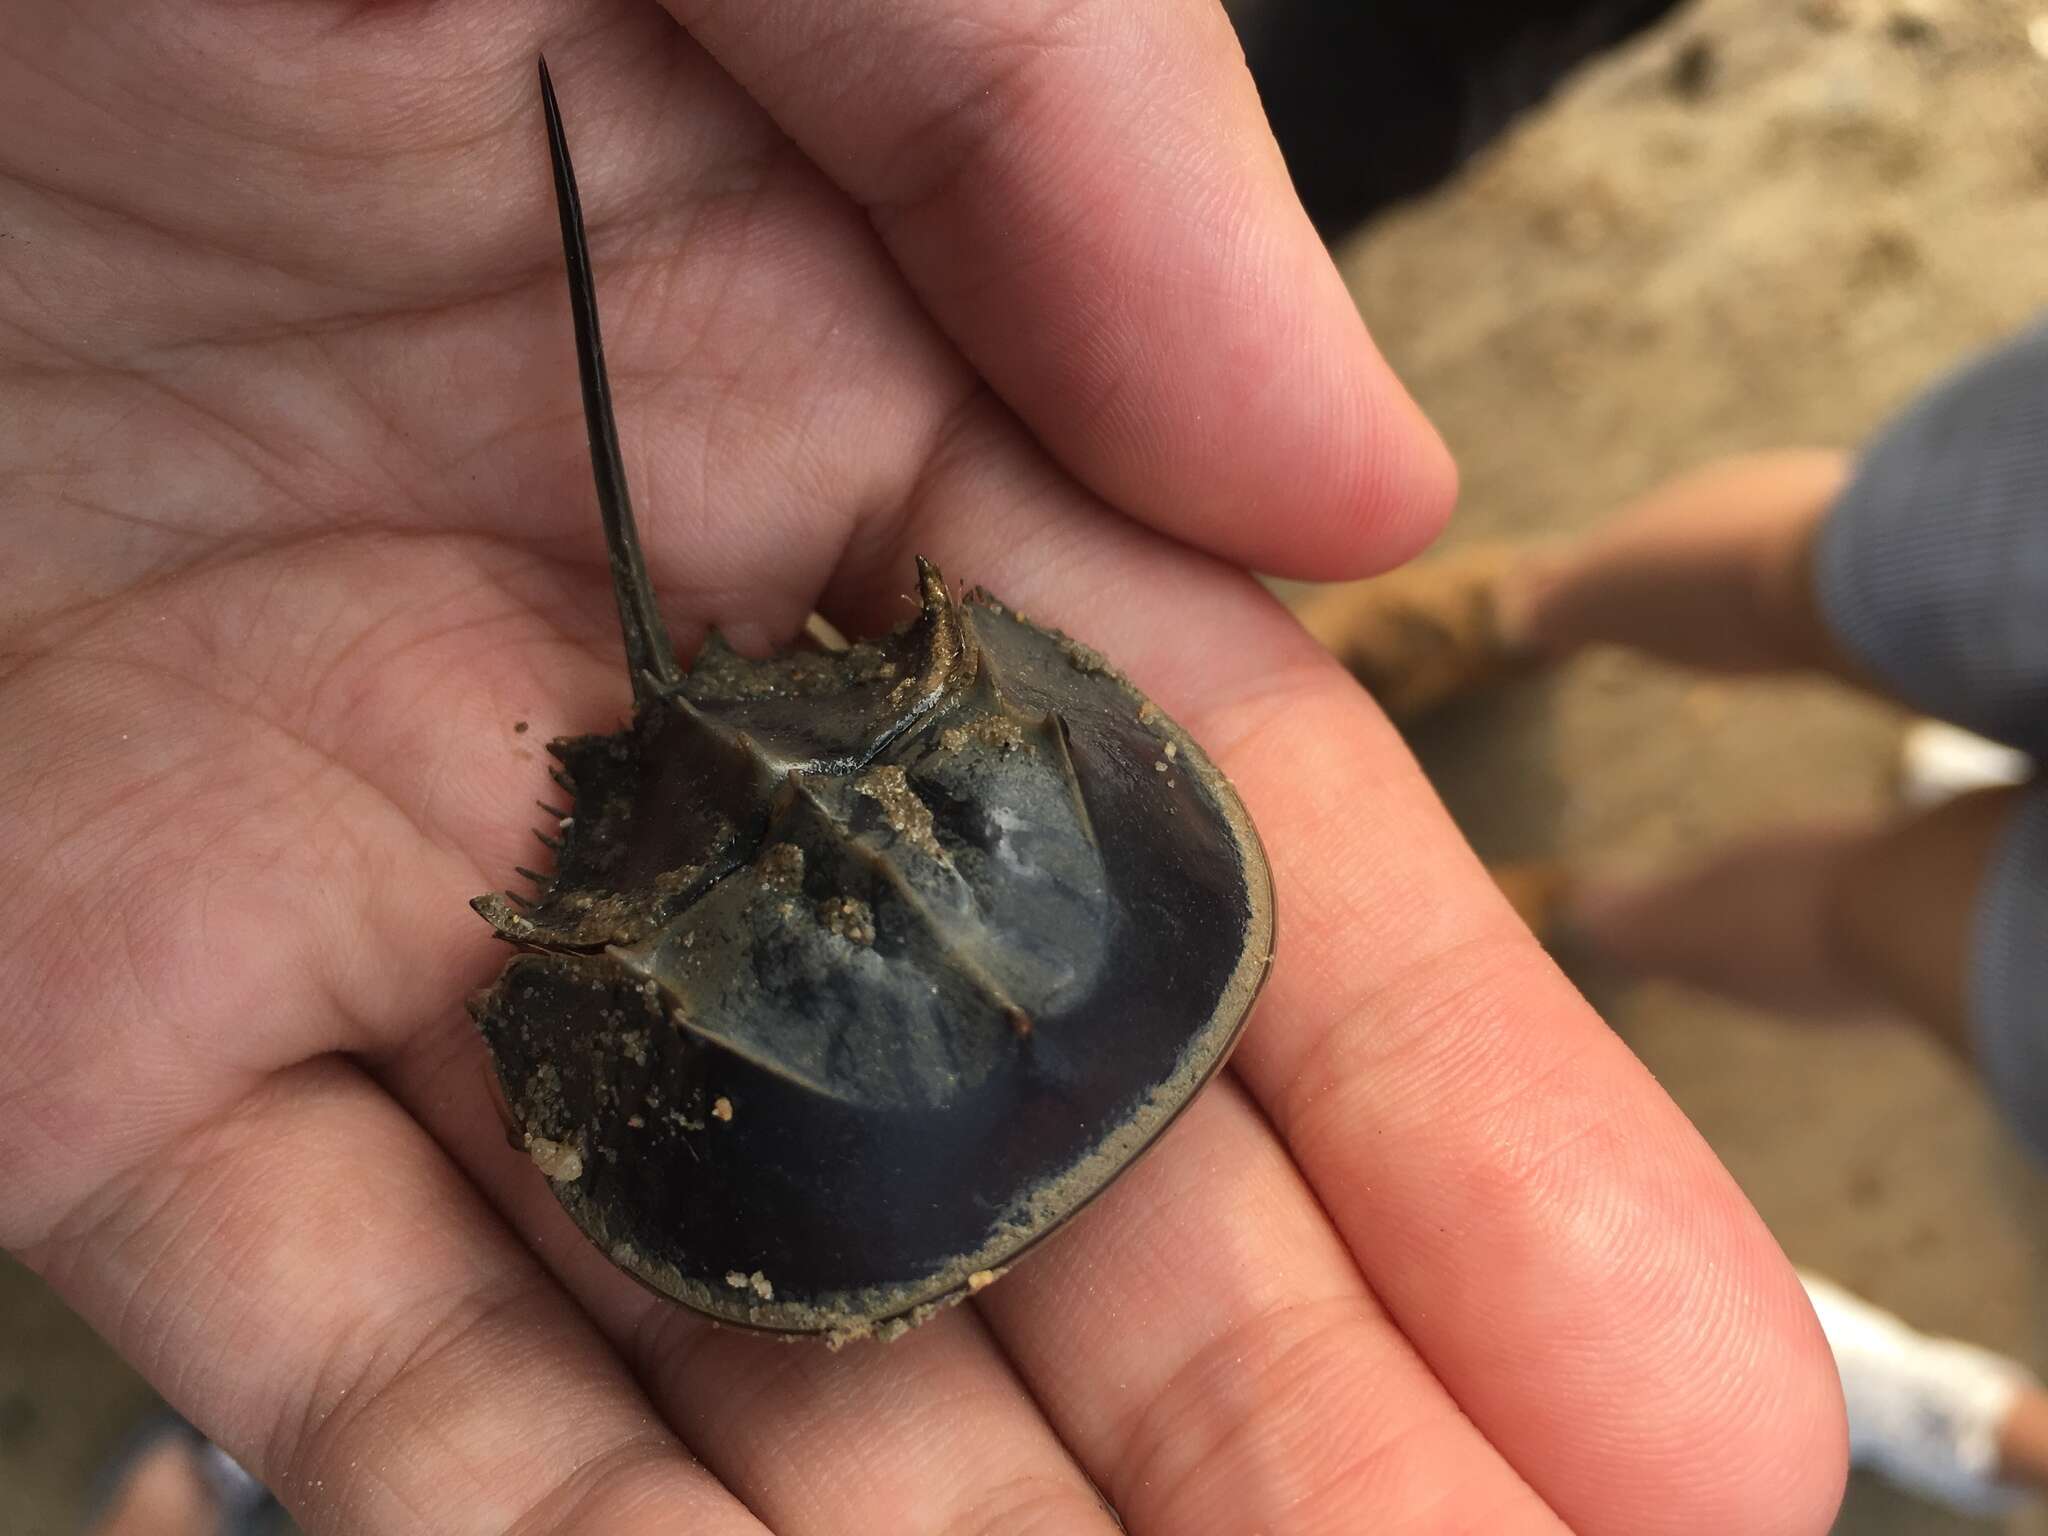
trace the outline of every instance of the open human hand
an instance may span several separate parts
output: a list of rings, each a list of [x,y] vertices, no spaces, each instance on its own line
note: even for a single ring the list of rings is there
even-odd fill
[[[17,125],[0,152],[0,851],[0,984],[0,1236],[317,1532],[1110,1532],[1349,1532],[1820,1533],[1839,1493],[1844,1439],[1831,1365],[1791,1271],[1705,1147],[1515,924],[1372,706],[1232,561],[1313,576],[1354,576],[1412,553],[1449,500],[1442,453],[1379,363],[1291,195],[1220,12],[1188,0],[1012,7],[988,0],[629,3],[625,0],[3,0],[0,87]],[[655,579],[682,647],[714,622],[744,648],[787,637],[814,606],[857,629],[896,621],[914,552],[1108,652],[1210,748],[1258,818],[1278,881],[1280,960],[1233,1066],[1129,1175],[1011,1277],[895,1344],[829,1352],[716,1329],[631,1285],[581,1239],[498,1128],[462,1000],[503,958],[465,903],[521,859],[547,736],[611,725],[627,698],[589,478],[532,61],[545,48],[571,112],[627,455]]]

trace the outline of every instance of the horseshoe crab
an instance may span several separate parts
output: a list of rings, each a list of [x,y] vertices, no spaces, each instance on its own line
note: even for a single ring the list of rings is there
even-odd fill
[[[551,743],[567,795],[536,898],[489,894],[472,905],[519,953],[471,1007],[491,1057],[507,1123],[575,1222],[616,1264],[655,1290],[723,1322],[778,1332],[892,1336],[985,1283],[1109,1184],[1164,1128],[1227,1056],[1268,969],[1274,928],[1270,877],[1256,833],[1232,788],[1185,732],[1089,649],[975,591],[956,602],[934,565],[919,561],[917,617],[879,640],[746,659],[711,636],[687,672],[676,661],[643,563],[616,437],[579,196],[546,64],[541,78],[597,491],[636,706],[629,726]]]

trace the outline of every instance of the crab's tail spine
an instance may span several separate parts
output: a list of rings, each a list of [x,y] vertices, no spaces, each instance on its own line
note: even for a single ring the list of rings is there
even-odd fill
[[[539,71],[575,329],[582,393],[598,502],[605,533],[628,665],[637,702],[645,703],[652,694],[675,686],[680,677],[672,645],[656,604],[641,550],[628,492],[603,353],[594,282],[577,186],[559,108],[545,59],[540,60]]]

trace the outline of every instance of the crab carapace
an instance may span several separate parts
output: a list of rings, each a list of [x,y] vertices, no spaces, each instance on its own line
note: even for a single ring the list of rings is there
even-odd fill
[[[918,562],[918,616],[882,639],[748,660],[711,637],[687,671],[677,664],[639,548],[612,414],[579,197],[547,67],[541,77],[591,450],[636,710],[625,729],[552,742],[568,803],[546,835],[556,859],[532,899],[488,894],[473,905],[519,953],[473,1005],[513,1131],[578,1226],[618,1265],[657,1291],[728,1323],[791,1333],[889,1336],[983,1285],[1101,1190],[1162,1131],[1228,1055],[1268,969],[1274,936],[1271,882],[1259,841],[1233,789],[1187,734],[1091,650],[975,591],[956,602],[933,565]]]

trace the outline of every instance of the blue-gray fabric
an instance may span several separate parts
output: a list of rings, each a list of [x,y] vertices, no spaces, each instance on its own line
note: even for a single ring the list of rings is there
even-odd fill
[[[1971,1007],[1982,1075],[2010,1123],[2037,1158],[2048,1164],[2048,787],[2036,782],[2005,832],[1977,904]]]
[[[1845,651],[1913,707],[2048,759],[2048,324],[2041,324],[1947,379],[1910,406],[1866,449],[1849,484],[1828,514],[1816,548],[1815,573],[1822,613]],[[2004,834],[1977,900],[1970,1005],[1984,1077],[2002,1109],[2033,1152],[2048,1161],[2048,783],[2037,777]]]

